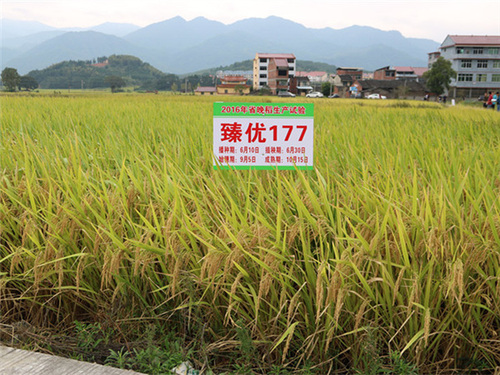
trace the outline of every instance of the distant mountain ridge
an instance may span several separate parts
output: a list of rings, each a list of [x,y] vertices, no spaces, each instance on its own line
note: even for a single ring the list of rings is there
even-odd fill
[[[22,74],[34,69],[41,69],[58,62],[68,60],[89,59],[104,55],[119,54],[134,55],[165,72],[183,74],[250,59],[258,52],[293,52],[298,59],[322,62],[338,66],[355,66],[373,70],[387,65],[416,66],[427,66],[427,53],[437,50],[439,43],[428,39],[407,38],[397,31],[385,31],[366,26],[353,26],[342,29],[325,28],[321,29],[308,28],[295,22],[275,16],[264,18],[248,18],[228,25],[201,17],[188,21],[179,16],[141,28],[135,25],[106,23],[83,31],[79,29],[68,31],[54,28],[35,22],[2,20],[1,58],[3,67],[13,66]]]

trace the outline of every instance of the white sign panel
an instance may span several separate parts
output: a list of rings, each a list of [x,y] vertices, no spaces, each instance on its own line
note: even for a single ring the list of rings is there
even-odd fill
[[[233,169],[313,169],[314,123],[314,105],[310,103],[303,104],[265,103],[214,103],[213,134],[214,156],[214,168]]]

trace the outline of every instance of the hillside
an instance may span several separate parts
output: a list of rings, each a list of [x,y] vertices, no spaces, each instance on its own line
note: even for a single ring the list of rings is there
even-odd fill
[[[124,79],[128,86],[141,86],[167,77],[168,76],[157,69],[135,57],[124,55],[113,55],[108,58],[108,65],[100,67],[93,66],[90,61],[66,61],[55,64],[43,70],[35,70],[28,73],[37,80],[41,88],[48,89],[66,89],[70,87],[75,88],[94,88],[108,87],[106,81],[106,77],[111,76],[118,76]]]
[[[202,70],[196,72],[196,74],[214,74],[218,71],[247,71],[253,69],[253,60],[244,60],[229,65],[216,67]],[[298,71],[325,71],[329,73],[335,73],[337,66],[325,63],[305,60],[297,60],[296,62]]]

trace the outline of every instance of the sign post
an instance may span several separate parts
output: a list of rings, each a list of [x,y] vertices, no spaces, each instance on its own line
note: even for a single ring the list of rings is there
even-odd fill
[[[272,169],[285,170],[313,170],[314,103],[287,103],[227,103],[215,102],[214,106],[213,127],[214,169],[249,169],[268,170]]]

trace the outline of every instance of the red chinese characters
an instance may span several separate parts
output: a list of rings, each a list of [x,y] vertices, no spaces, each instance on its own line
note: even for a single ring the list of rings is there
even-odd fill
[[[251,123],[249,124],[247,129],[244,133],[248,135],[248,143],[258,142],[261,143],[265,143],[267,138],[263,137],[263,133],[266,129],[266,128],[263,123],[260,123],[256,122],[255,124]]]
[[[242,130],[242,128],[241,130],[242,125],[236,122],[232,123],[222,123],[221,126],[221,141],[236,142],[241,142]]]

